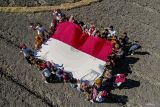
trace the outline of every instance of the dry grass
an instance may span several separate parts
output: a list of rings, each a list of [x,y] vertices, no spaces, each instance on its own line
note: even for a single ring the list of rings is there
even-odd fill
[[[74,3],[65,3],[60,5],[54,6],[45,6],[31,7],[0,7],[0,12],[3,13],[1,12],[6,13],[31,13],[40,12],[53,11],[53,10],[58,8],[59,9],[67,10],[70,9],[79,7],[88,5],[94,2],[97,2],[101,0],[81,0],[81,1]]]

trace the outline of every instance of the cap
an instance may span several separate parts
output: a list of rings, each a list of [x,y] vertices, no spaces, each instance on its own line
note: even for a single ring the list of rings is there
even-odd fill
[[[97,85],[101,85],[102,83],[101,79],[99,77],[97,80],[96,78],[95,84]]]

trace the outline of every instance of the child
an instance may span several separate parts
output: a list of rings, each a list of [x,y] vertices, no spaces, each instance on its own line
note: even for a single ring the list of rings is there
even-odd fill
[[[95,33],[95,37],[101,37],[100,31],[98,29]]]
[[[96,30],[94,25],[92,24],[89,29],[88,34],[91,36],[95,36]]]
[[[34,56],[34,52],[24,44],[23,44],[20,46],[21,50],[20,52],[22,52],[25,58],[29,64],[32,64],[30,60],[30,56]]]
[[[66,17],[67,16],[63,13],[62,13],[60,9],[56,9],[55,11],[54,9],[53,16],[57,18],[56,19],[57,23],[64,21],[64,20]]]
[[[80,85],[80,89],[85,92],[85,93],[87,97],[86,101],[87,100],[88,101],[92,99],[92,93],[93,95],[92,91],[93,91],[92,85],[91,87],[87,81],[82,81]]]
[[[35,37],[35,48],[36,50],[40,49],[41,46],[43,42],[43,40],[42,36],[38,35]]]
[[[70,22],[74,23],[76,21],[73,15],[71,15],[69,19],[69,23]]]
[[[108,28],[110,35],[108,35],[109,37],[116,36],[116,32],[113,26],[111,26]]]
[[[124,31],[122,39],[122,43],[123,47],[127,46],[125,45],[129,43],[129,38],[126,31],[125,33]]]
[[[116,75],[115,76],[115,80],[113,86],[115,87],[119,87],[124,83],[128,80],[127,79],[125,75],[123,74],[118,74]]]
[[[37,33],[38,35],[43,37],[43,41],[46,39],[45,32],[48,33],[46,29],[43,27],[45,26],[43,26],[39,23],[37,23],[37,25],[35,29],[37,30]]]
[[[137,43],[139,42],[136,41],[132,43],[129,49],[129,50],[128,54],[133,55],[136,50],[142,47]]]
[[[106,39],[108,39],[109,31],[107,28],[105,28],[102,34],[102,37]]]
[[[53,18],[50,25],[50,29],[52,36],[54,34],[56,30],[57,24],[56,16],[53,16]]]
[[[50,83],[56,80],[56,75],[52,73],[51,72],[46,66],[42,71],[41,73],[42,75],[42,80],[46,79],[45,80],[44,82],[46,83]]]
[[[108,94],[105,88],[107,87],[103,87],[102,84],[102,79],[100,78],[98,78],[95,82],[93,90],[93,101],[96,102],[103,102]]]

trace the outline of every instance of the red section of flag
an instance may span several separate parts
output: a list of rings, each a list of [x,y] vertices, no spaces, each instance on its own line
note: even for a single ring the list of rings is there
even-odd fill
[[[69,22],[62,22],[64,23],[60,23],[57,27],[57,29],[55,33],[52,37],[53,38],[61,41],[79,50],[88,54],[104,61],[105,61],[109,58],[108,57],[112,52],[112,48],[113,46],[110,41],[105,40],[98,37],[96,37],[90,36],[84,33],[83,32],[81,28],[77,25],[73,23]]]

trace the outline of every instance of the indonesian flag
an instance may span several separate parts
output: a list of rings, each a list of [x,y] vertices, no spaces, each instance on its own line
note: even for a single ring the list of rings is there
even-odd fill
[[[74,78],[76,78],[82,80],[88,80],[92,85],[94,81],[94,80],[101,76],[103,72],[103,67],[108,57],[112,52],[112,45],[110,41],[107,41],[98,37],[88,36],[90,35],[85,34],[79,26],[73,23],[69,22],[65,22],[58,24],[55,34],[44,44],[43,44],[41,49],[37,54],[40,58],[41,59],[48,61],[52,61],[57,64],[63,64],[65,72],[71,72]]]

